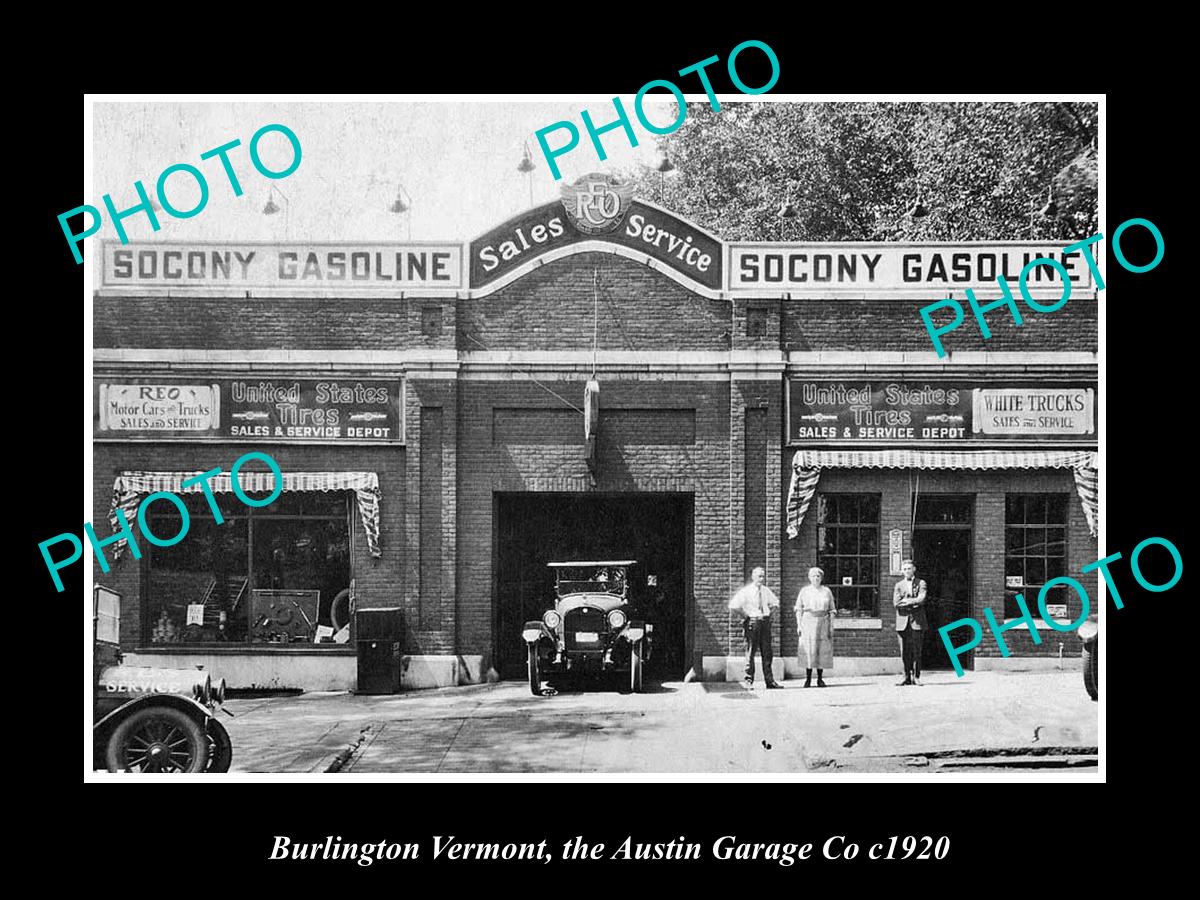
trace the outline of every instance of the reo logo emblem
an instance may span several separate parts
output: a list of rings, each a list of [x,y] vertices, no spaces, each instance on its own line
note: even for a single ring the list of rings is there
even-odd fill
[[[586,234],[599,234],[613,231],[620,225],[629,207],[633,192],[632,185],[621,182],[614,176],[597,173],[591,173],[580,178],[574,184],[562,186],[562,202],[567,216],[579,231]]]

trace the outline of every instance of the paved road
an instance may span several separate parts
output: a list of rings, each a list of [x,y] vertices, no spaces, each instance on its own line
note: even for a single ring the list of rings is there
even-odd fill
[[[1086,696],[1078,671],[1047,673],[970,673],[961,680],[948,673],[927,675],[924,687],[895,687],[896,676],[831,679],[828,689],[806,688],[791,680],[778,692],[726,683],[667,683],[639,696],[601,690],[534,698],[522,682],[509,682],[372,697],[335,693],[231,700],[226,705],[236,718],[222,717],[234,740],[234,771],[391,773],[418,772],[694,772],[969,771],[1020,770],[1095,771],[1098,707]]]

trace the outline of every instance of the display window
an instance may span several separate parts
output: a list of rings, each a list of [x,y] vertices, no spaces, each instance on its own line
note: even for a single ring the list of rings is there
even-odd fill
[[[301,491],[286,492],[265,508],[248,507],[231,495],[215,495],[224,521],[218,525],[203,494],[183,495],[191,522],[186,538],[171,547],[149,546],[143,557],[145,594],[144,642],[151,644],[251,643],[337,645],[348,640],[352,491]],[[150,527],[155,534],[168,535],[180,532],[179,511],[171,504],[159,503],[150,512]]]

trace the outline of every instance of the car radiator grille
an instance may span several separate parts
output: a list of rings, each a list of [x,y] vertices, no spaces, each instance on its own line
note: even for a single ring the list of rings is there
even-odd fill
[[[603,611],[590,609],[586,610],[576,609],[567,613],[564,623],[564,641],[566,649],[572,650],[601,649],[604,645],[604,636],[607,629],[607,620]],[[601,639],[596,642],[587,641],[583,642],[578,642],[575,635],[580,632],[589,632],[594,633]]]

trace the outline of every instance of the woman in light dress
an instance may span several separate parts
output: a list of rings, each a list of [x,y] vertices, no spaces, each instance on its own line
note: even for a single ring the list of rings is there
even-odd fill
[[[812,687],[812,669],[817,669],[817,687],[825,687],[822,670],[833,667],[833,617],[836,611],[835,600],[829,588],[822,585],[823,570],[818,567],[811,567],[808,573],[810,583],[801,589],[796,600],[795,609],[799,642],[798,664],[806,670],[805,688]]]

